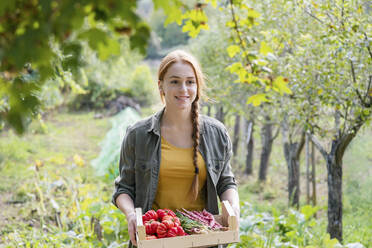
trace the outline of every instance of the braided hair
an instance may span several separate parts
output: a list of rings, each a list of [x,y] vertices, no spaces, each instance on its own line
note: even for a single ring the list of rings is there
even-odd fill
[[[162,81],[167,70],[173,63],[180,62],[184,62],[190,64],[193,69],[195,75],[197,86],[197,94],[195,99],[192,104],[191,113],[192,126],[193,152],[193,164],[195,168],[194,173],[194,177],[188,194],[190,199],[194,202],[198,198],[199,188],[199,168],[197,160],[200,140],[199,112],[199,100],[202,96],[204,87],[204,77],[199,64],[195,58],[187,52],[180,50],[175,50],[164,57],[160,64],[158,74],[158,80]],[[160,91],[160,96],[163,103],[165,102],[164,95]]]

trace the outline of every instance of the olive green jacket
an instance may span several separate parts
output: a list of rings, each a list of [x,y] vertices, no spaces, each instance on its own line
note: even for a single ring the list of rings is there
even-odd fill
[[[132,199],[136,208],[141,207],[143,212],[150,210],[154,201],[156,195],[158,182],[161,153],[161,146],[160,121],[165,108],[155,114],[128,127],[121,148],[119,167],[120,176],[115,179],[115,191],[112,198],[113,205],[116,205],[116,199],[119,195],[124,193],[129,195]],[[227,189],[237,187],[230,165],[230,159],[232,155],[232,147],[230,138],[226,129],[222,123],[215,119],[204,115],[199,115],[200,131],[200,141],[199,150],[205,162],[207,170],[206,191],[206,210],[213,214],[219,214],[217,196],[221,196]]]

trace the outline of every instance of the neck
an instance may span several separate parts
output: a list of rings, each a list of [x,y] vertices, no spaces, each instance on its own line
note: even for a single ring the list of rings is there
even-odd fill
[[[189,127],[192,123],[191,116],[191,108],[189,109],[181,109],[183,110],[168,108],[170,107],[166,107],[163,114],[162,121],[161,121],[163,125],[170,127],[174,127],[185,128]]]

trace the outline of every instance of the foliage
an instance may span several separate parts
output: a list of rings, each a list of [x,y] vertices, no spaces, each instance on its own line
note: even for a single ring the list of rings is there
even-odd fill
[[[79,58],[82,48],[82,43],[86,42],[91,49],[95,51],[100,59],[105,60],[120,53],[120,46],[118,39],[123,36],[129,37],[131,49],[137,49],[144,54],[150,33],[149,27],[136,13],[137,1],[96,1],[74,0],[54,1],[36,0],[31,2],[23,0],[3,0],[0,5],[0,86],[0,121],[2,126],[6,122],[19,133],[23,133],[30,119],[37,114],[43,102],[38,96],[45,81],[57,74],[53,64],[59,57],[53,48],[54,45],[60,46],[65,56],[63,61],[64,71],[70,69],[73,74],[80,67]],[[162,1],[154,0],[155,8],[161,8],[172,15],[179,12],[180,1]],[[26,65],[29,72],[32,70],[38,76],[34,82],[20,84],[19,77]]]
[[[148,106],[154,102],[157,86],[155,79],[154,81],[149,67],[149,66],[142,64],[144,65],[138,65],[132,73],[131,72],[130,79],[128,85],[132,96],[139,102],[143,105],[148,105]]]
[[[164,21],[165,21],[167,17],[165,16],[164,12],[160,11],[155,11],[152,15],[150,21],[150,26],[152,30],[160,40],[161,49],[162,48],[168,49],[170,48],[179,45],[183,45],[187,44],[188,38],[189,38],[187,34],[183,32],[179,25],[176,24],[178,23],[171,23],[166,26],[164,25]]]
[[[93,118],[94,113],[88,113],[76,115],[60,113],[46,122],[48,129],[48,134],[35,134],[29,133],[25,136],[20,137],[8,132],[6,138],[2,137],[0,141],[1,172],[2,178],[0,183],[1,201],[2,211],[1,210],[0,247],[93,247],[108,247],[124,247],[128,239],[126,218],[111,202],[112,188],[94,175],[86,160],[95,155],[98,141],[103,137],[103,133],[109,128],[107,120],[98,120]],[[16,207],[9,208],[3,197],[10,193],[12,196],[9,201],[20,201]],[[3,217],[8,217],[9,221],[3,222]],[[32,131],[36,123],[32,123],[30,127]],[[59,142],[49,142],[55,138]]]
[[[28,191],[27,194],[30,200],[27,204],[31,209],[35,209],[36,213],[32,215],[34,225],[41,225],[42,229],[36,229],[29,226],[8,226],[2,233],[2,241],[8,244],[4,247],[25,246],[40,246],[61,245],[65,247],[78,246],[90,247],[92,243],[98,247],[105,247],[110,244],[128,239],[126,231],[126,223],[125,218],[119,210],[107,201],[110,192],[103,190],[103,184],[91,183],[84,183],[82,178],[78,176],[71,178],[60,177],[50,171],[48,172],[42,168],[49,165],[34,164],[30,169],[34,171],[34,180],[27,183],[29,187],[34,189]],[[106,198],[106,202],[101,200]]]
[[[104,61],[100,60],[92,50],[85,46],[82,52],[82,58],[84,65],[80,68],[81,74],[85,77],[80,77],[79,83],[84,92],[80,92],[73,94],[69,97],[71,100],[71,106],[76,109],[87,107],[90,108],[103,108],[110,102],[122,95],[133,97],[143,105],[151,104],[154,100],[154,95],[153,91],[155,84],[152,79],[148,66],[140,63],[143,57],[135,51],[130,50],[128,39],[120,39],[120,53],[126,56],[113,57]]]
[[[230,245],[229,247],[235,248],[242,247],[281,247],[285,248],[294,247],[309,247],[307,248],[318,247],[330,248],[337,247],[364,247],[363,245],[355,243],[343,246],[335,239],[330,239],[329,235],[323,232],[319,232],[319,222],[314,218],[314,214],[319,210],[319,207],[314,207],[307,205],[301,207],[300,211],[289,209],[288,214],[280,214],[274,207],[270,213],[262,212],[255,212],[250,204],[246,203],[241,207],[240,232],[241,243]]]
[[[225,21],[225,24],[230,31],[227,49],[228,56],[235,59],[235,62],[230,64],[228,68],[231,73],[237,76],[236,82],[251,85],[263,90],[260,94],[255,94],[248,96],[248,102],[257,106],[263,102],[269,101],[267,91],[277,92],[281,94],[292,94],[291,90],[288,88],[286,79],[282,77],[277,78],[269,67],[269,63],[277,59],[273,53],[273,49],[265,42],[265,38],[258,34],[266,29],[263,25],[258,28],[260,14],[246,1],[221,1],[218,14],[223,16],[230,15]],[[179,23],[184,22],[182,31],[189,33],[190,37],[195,37],[203,30],[209,30],[210,28],[208,21],[206,6],[209,1],[207,0],[203,3],[196,4],[194,8],[186,11],[178,17],[174,16],[170,20]],[[211,5],[215,8],[217,7],[217,1],[211,1]]]

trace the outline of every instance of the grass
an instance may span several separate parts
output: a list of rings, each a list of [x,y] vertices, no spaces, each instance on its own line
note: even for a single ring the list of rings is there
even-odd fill
[[[10,131],[0,134],[0,172],[2,176],[0,183],[0,235],[17,230],[26,230],[30,225],[37,226],[41,223],[29,223],[35,219],[33,211],[40,211],[39,196],[35,189],[35,175],[39,175],[41,187],[47,195],[49,185],[56,184],[60,180],[77,185],[77,190],[81,193],[88,188],[94,189],[94,185],[102,182],[95,177],[94,172],[89,165],[90,161],[98,155],[100,150],[99,144],[111,126],[109,119],[94,119],[94,112],[72,113],[51,113],[46,119],[44,128],[39,122],[33,122],[27,135],[19,137]],[[371,216],[372,196],[370,192],[372,185],[372,155],[371,151],[372,143],[372,128],[365,128],[355,138],[346,152],[344,160],[344,243],[361,242],[367,247],[372,243],[372,221]],[[270,212],[275,209],[281,213],[287,213],[287,170],[283,155],[280,136],[275,140],[266,183],[257,183],[257,177],[260,149],[259,133],[255,132],[255,149],[254,174],[250,176],[243,176],[240,172],[243,168],[244,158],[242,151],[237,159],[242,166],[232,165],[239,182],[239,193],[242,204],[247,201],[256,212]],[[324,233],[326,229],[326,214],[327,194],[325,161],[318,153],[316,157],[317,169],[317,179],[318,201],[322,209],[318,214],[317,233]],[[64,201],[74,193],[67,188],[63,191],[56,191],[54,197],[61,206],[65,206]],[[302,155],[301,166],[301,205],[305,205],[305,189],[304,160]],[[101,189],[106,193],[102,196],[105,205],[109,205],[109,197],[112,191],[112,185],[104,184]],[[161,107],[143,109],[143,116],[147,116]],[[35,174],[36,163],[43,164],[39,172]],[[77,166],[76,154],[83,162],[83,166]],[[46,202],[47,208],[51,209],[51,204]]]
[[[25,187],[33,185],[35,164],[39,163],[43,164],[42,169],[47,176],[53,175],[56,181],[63,177],[75,177],[79,174],[83,180],[89,181],[94,181],[94,173],[88,165],[90,160],[96,157],[99,152],[99,143],[112,124],[106,119],[94,119],[94,113],[66,113],[62,112],[49,115],[45,122],[46,126],[42,129],[39,122],[32,123],[28,133],[23,136],[17,136],[11,131],[1,134],[0,139],[0,172],[2,176],[0,183],[1,204],[0,221],[0,230],[6,225],[17,222],[28,216],[29,212],[22,212],[23,205],[15,202],[23,203],[33,197],[28,193],[34,189]],[[84,163],[82,167],[74,165],[74,155],[79,156]],[[9,207],[9,202],[13,202],[15,207]]]

